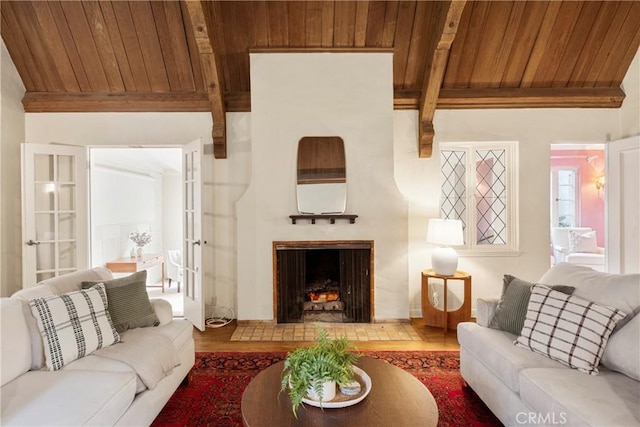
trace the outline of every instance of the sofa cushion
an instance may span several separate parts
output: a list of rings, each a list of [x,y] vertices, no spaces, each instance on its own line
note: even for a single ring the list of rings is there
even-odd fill
[[[159,326],[168,324],[173,321],[173,310],[171,304],[166,300],[159,298],[154,298],[149,300],[158,318],[159,322]]]
[[[495,314],[495,312],[499,303],[499,298],[478,298],[476,301],[476,323],[481,326],[488,327]]]
[[[36,298],[51,296],[78,290],[80,289],[82,280],[92,280],[97,281],[104,280],[108,280],[112,278],[112,273],[108,269],[100,267],[90,269],[81,270],[55,277],[39,282],[36,286],[19,290],[10,297],[20,299],[26,302]],[[42,339],[35,319],[32,314],[28,304],[24,304],[23,308],[29,329],[29,334],[31,338],[31,369],[41,369],[45,364],[44,349]]]
[[[33,299],[38,298],[46,297],[56,295],[53,288],[46,286],[36,286],[31,288],[22,289],[11,295],[11,298],[15,298],[20,299],[27,302]]]
[[[28,301],[15,298],[17,300],[22,301],[23,315],[27,324],[29,332],[29,336],[31,344],[31,370],[35,370],[43,368],[45,365],[44,346],[41,334],[38,328],[37,322],[31,311],[31,309]]]
[[[514,343],[518,346],[526,348],[584,372],[593,375],[598,373],[598,365],[609,337],[618,321],[624,318],[624,313],[617,309],[596,304],[578,297],[569,296],[543,285],[534,285],[531,290],[531,295],[524,326],[520,335]]]
[[[602,426],[640,426],[640,388],[637,381],[618,373],[603,369],[598,376],[591,376],[572,369],[534,369],[522,370],[520,381],[520,397],[536,413],[555,417],[555,423],[549,422],[545,425]]]
[[[565,368],[558,362],[527,350],[512,345],[517,336],[500,330],[483,327],[471,322],[459,323],[457,336],[461,347],[465,348],[477,358],[513,392],[518,393],[520,388],[519,381],[520,372],[524,369],[532,367]]]
[[[9,426],[51,426],[114,425],[132,403],[135,395],[136,381],[135,374],[131,372],[112,372],[60,370],[55,372],[45,371],[29,371],[2,387],[1,413],[0,424]]]
[[[162,334],[156,332],[156,328],[135,328],[122,332],[120,344],[97,350],[95,355],[124,362],[133,368],[141,379],[149,389],[153,389],[163,378],[171,373],[175,367],[180,365],[180,359],[175,346],[169,338]]]
[[[108,269],[100,267],[96,268],[81,270],[44,280],[40,282],[34,287],[23,289],[13,294],[12,297],[20,298],[28,301],[32,299],[53,295],[58,295],[75,291],[80,290],[82,281],[91,281],[98,282],[114,278]]]
[[[100,352],[98,352],[72,362],[63,368],[63,370],[93,370],[115,372],[135,372],[132,367],[120,361],[100,356]],[[161,334],[170,339],[175,347],[179,352],[193,340],[193,326],[189,321],[182,319],[176,319],[168,324],[156,327],[152,329],[153,333]],[[136,373],[137,382],[136,389],[136,394],[147,389],[144,383]],[[129,334],[125,331],[120,338],[124,341]]]
[[[29,334],[31,341],[31,369],[40,369],[45,366],[45,357],[43,340],[35,318],[32,314],[28,302],[33,299],[47,297],[56,295],[50,286],[39,286],[23,289],[13,294],[11,298],[19,299],[25,302],[23,306],[24,316],[27,322],[29,329]]]
[[[119,341],[119,336],[112,324],[107,308],[107,298],[104,285],[100,284],[91,289],[55,296],[34,299],[29,303],[44,342],[46,364],[49,370],[57,370],[61,368],[67,363],[87,355],[100,348],[108,346]]]
[[[107,296],[109,302],[108,309],[116,329],[120,333],[126,330],[139,327],[156,326],[159,324],[158,318],[150,302],[146,288],[147,271],[144,270],[128,276],[103,282],[106,288]],[[86,281],[82,283],[83,290],[96,285],[96,282],[90,282]]]
[[[503,282],[502,294],[494,315],[490,322],[489,327],[506,331],[514,334],[519,335],[524,324],[533,283],[525,281],[510,275],[504,275]],[[575,288],[568,286],[558,285],[553,288],[567,294],[571,294]]]
[[[132,367],[123,362],[111,359],[104,358],[99,356],[95,353],[92,354],[76,360],[64,366],[61,370],[68,371],[74,370],[77,371],[90,371],[113,372],[129,372],[136,375],[136,394],[148,389],[137,375]]]
[[[561,263],[552,267],[540,278],[539,283],[551,285],[568,285],[576,288],[572,295],[607,306],[614,307],[627,314],[627,318],[618,323],[618,329],[640,311],[640,274],[612,274],[595,271],[588,267],[567,263]]]
[[[601,364],[612,370],[622,373],[640,382],[640,315],[636,315],[635,317],[610,337],[601,360]]]
[[[0,385],[2,386],[30,369],[31,355],[31,345],[28,327],[23,312],[23,306],[25,303],[21,300],[9,298],[2,298],[0,304],[0,338],[2,341],[0,345],[0,350],[2,365],[0,372]]]
[[[171,323],[154,328],[154,333],[158,333],[164,335],[172,341],[176,349],[179,351],[192,340],[194,327],[190,322],[184,319],[174,319]]]

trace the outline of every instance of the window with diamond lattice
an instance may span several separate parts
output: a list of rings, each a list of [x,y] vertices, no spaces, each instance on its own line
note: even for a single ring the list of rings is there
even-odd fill
[[[441,218],[460,219],[463,224],[466,249],[483,252],[498,251],[517,251],[517,218],[515,214],[516,204],[516,164],[515,159],[517,147],[515,143],[466,143],[464,144],[443,144],[441,151],[441,174],[442,180],[440,206]]]

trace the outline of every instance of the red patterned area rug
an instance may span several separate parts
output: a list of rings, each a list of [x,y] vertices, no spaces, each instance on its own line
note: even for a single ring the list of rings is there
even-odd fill
[[[286,358],[286,352],[214,352],[212,353],[196,353],[196,361],[189,384],[180,386],[155,420],[151,426],[201,426],[232,427],[242,426],[241,411],[241,400],[243,392],[251,380],[263,369]],[[469,387],[464,387],[459,371],[459,351],[362,351],[362,355],[382,359],[399,367],[410,373],[427,386],[434,397],[439,409],[439,419],[438,426],[447,427],[461,426],[480,427],[498,426],[502,425]]]

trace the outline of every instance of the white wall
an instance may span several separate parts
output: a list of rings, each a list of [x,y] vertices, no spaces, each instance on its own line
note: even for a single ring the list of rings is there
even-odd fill
[[[283,240],[373,240],[375,245],[374,306],[376,319],[408,319],[407,252],[407,207],[394,182],[392,58],[390,53],[323,53],[319,54],[297,53],[250,54],[252,99],[251,134],[251,183],[238,204],[238,319],[273,320],[273,293],[272,242]],[[338,220],[334,225],[319,219],[314,226],[305,220],[293,226],[287,216],[297,213],[295,194],[297,143],[304,136],[341,136],[345,144],[347,176],[347,213],[360,215],[355,224]]]
[[[253,268],[250,264],[238,259],[238,236],[241,231],[238,226],[237,215],[237,202],[248,187],[251,177],[251,113],[227,113],[227,159],[218,159],[213,161],[213,167],[205,171],[203,178],[205,196],[203,226],[207,231],[204,236],[208,243],[204,246],[203,257],[212,267],[208,270],[207,277],[211,286],[207,290],[207,304],[225,306],[237,311],[237,296],[238,269]]]
[[[440,147],[448,142],[473,141],[519,141],[519,190],[520,256],[461,256],[458,268],[472,274],[472,293],[474,303],[477,298],[499,296],[502,285],[502,274],[512,274],[527,280],[537,280],[549,266],[549,180],[550,142],[604,140],[618,136],[619,111],[612,109],[515,109],[511,110],[437,110],[434,121],[436,141],[431,159],[417,159],[417,112],[396,112],[395,145],[399,159],[396,163],[399,186],[409,201],[409,266],[411,314],[416,317],[420,312],[420,271],[430,266],[431,246],[425,242],[427,219],[440,216],[438,207],[440,186],[439,166]],[[458,289],[457,296],[462,295],[462,289]]]
[[[206,142],[211,140],[211,130],[212,122],[210,113],[27,113],[26,118],[26,140],[31,143],[44,143],[57,142],[85,146],[162,146],[169,145],[174,146],[186,144],[198,138],[202,138]]]
[[[25,114],[21,101],[25,93],[25,89],[3,41],[0,40],[0,190],[0,296],[8,296],[22,288],[22,262],[21,258],[22,242],[21,224],[20,163],[20,144],[25,141]]]
[[[622,87],[626,95],[626,97],[620,110],[620,134],[619,138],[625,138],[631,136],[640,135],[640,49],[639,49],[632,62],[623,81]]]
[[[163,182],[162,177],[119,170],[93,165],[91,177],[91,210],[92,246],[91,257],[93,266],[104,266],[107,261],[130,256],[130,250],[136,246],[129,238],[130,234],[135,231],[152,233],[152,241],[143,248],[146,253],[163,253],[162,228]],[[161,281],[161,268],[157,267],[149,270],[147,280],[149,284]],[[92,160],[99,161],[99,155]]]

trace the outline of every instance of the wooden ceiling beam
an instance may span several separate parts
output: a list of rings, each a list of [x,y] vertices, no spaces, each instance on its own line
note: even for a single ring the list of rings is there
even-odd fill
[[[26,92],[22,101],[25,111],[30,113],[41,112],[211,112],[211,104],[207,93],[203,92],[122,92],[118,93],[106,92],[102,93],[88,92],[74,92],[70,93],[58,92]]]
[[[100,93],[92,92],[26,92],[22,102],[26,112],[166,112],[211,112],[211,105],[207,92],[104,92]],[[224,94],[225,112],[251,112],[250,92],[230,92]]]
[[[426,53],[433,58],[428,62],[419,107],[419,132],[418,153],[420,158],[427,158],[431,157],[434,135],[433,120],[451,46],[455,38],[460,20],[467,0],[453,0],[448,3],[448,7],[443,7],[440,11],[441,16],[437,20],[443,24],[436,28],[438,35],[435,50]]]
[[[507,108],[619,108],[626,96],[621,88],[586,88],[570,87],[566,88],[517,88],[441,89],[436,105],[437,109],[484,109]],[[208,94],[204,92],[142,92],[104,93],[82,92],[69,93],[59,92],[27,92],[22,100],[25,111],[30,113],[41,112],[211,112],[211,106]],[[394,90],[394,110],[418,110],[421,98],[421,90]],[[226,92],[224,96],[226,112],[251,112],[250,92]]]
[[[569,87],[565,88],[480,88],[476,89],[466,88],[441,88],[436,107],[438,109],[484,109],[507,108],[620,108],[625,97],[623,90],[619,88],[590,88]],[[394,94],[394,110],[415,110],[419,108],[421,96],[421,91],[396,90]]]
[[[476,108],[480,109],[501,108],[620,108],[626,95],[621,88],[587,88],[570,87],[566,88],[507,88],[493,89],[489,88],[479,89],[441,89],[437,109],[471,109]]]
[[[227,159],[226,128],[226,114],[223,91],[224,86],[223,81],[222,63],[218,52],[213,47],[217,45],[214,41],[215,31],[209,31],[207,27],[207,22],[205,18],[202,1],[197,0],[187,0],[186,3],[199,52],[205,86],[208,92],[208,96],[210,103],[213,122],[212,134],[214,154],[215,158],[222,159]]]

